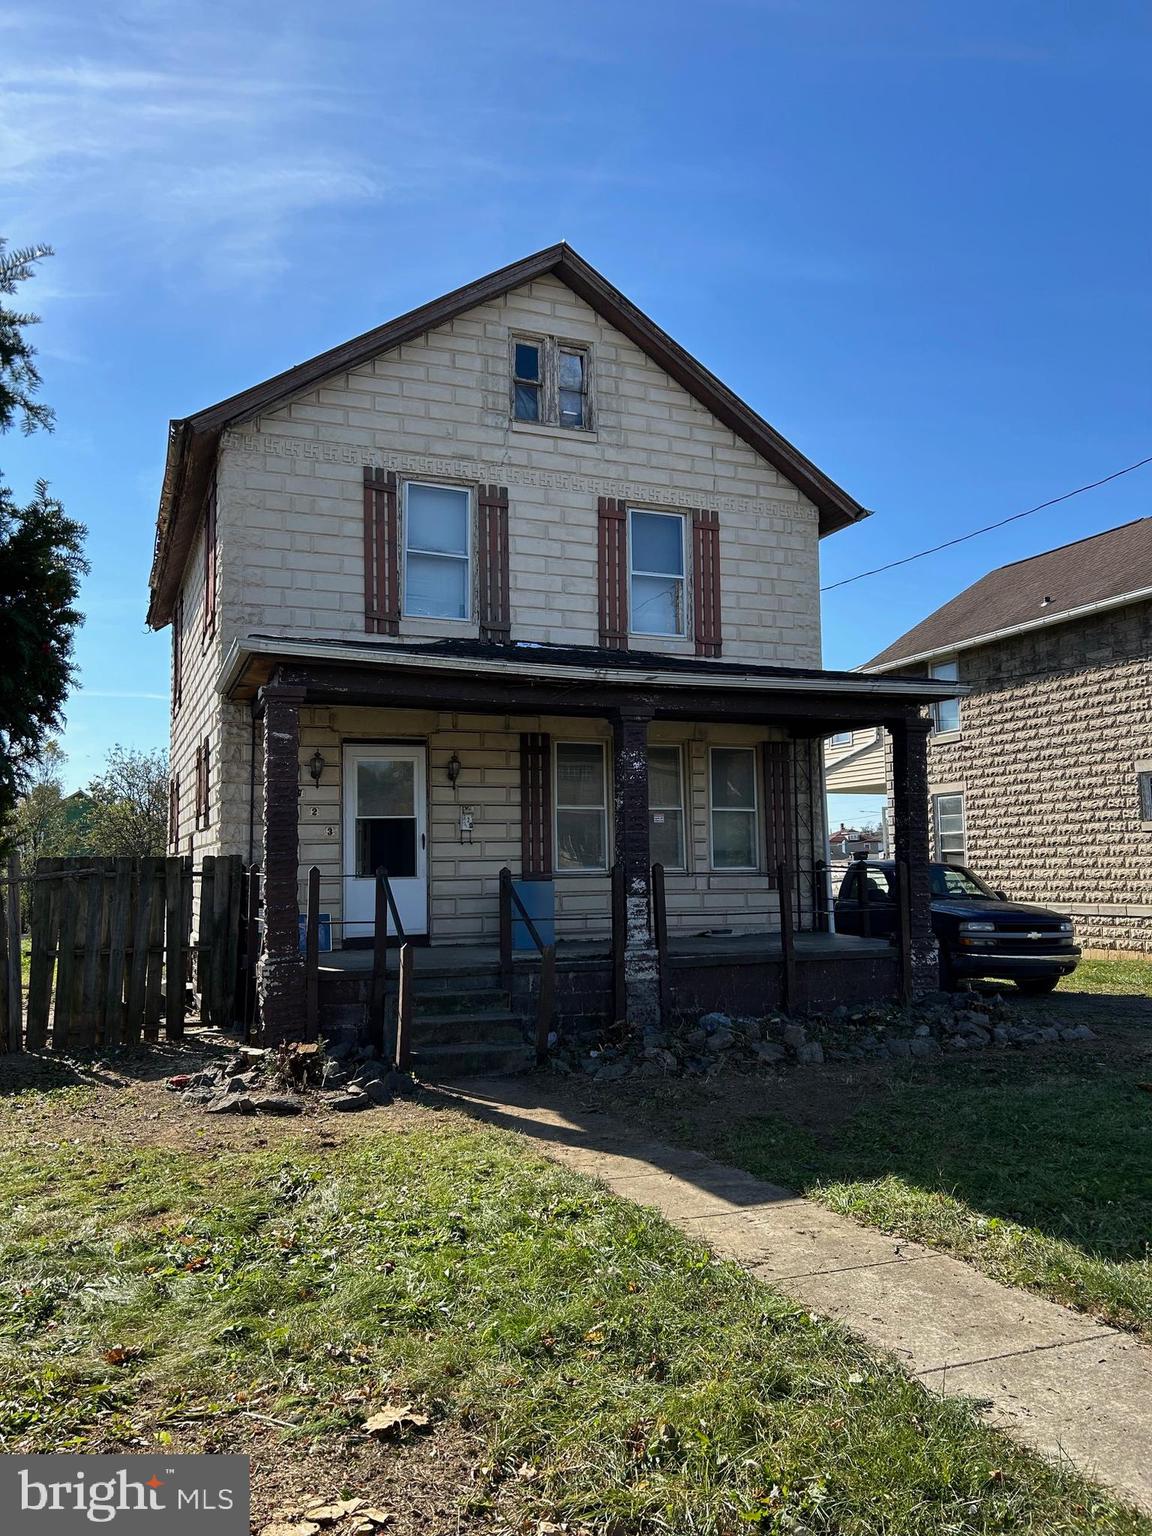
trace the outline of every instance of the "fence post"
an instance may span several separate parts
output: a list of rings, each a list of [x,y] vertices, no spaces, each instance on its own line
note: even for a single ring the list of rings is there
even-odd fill
[[[611,867],[611,948],[613,999],[613,1021],[618,1024],[625,1023],[627,1016],[627,1003],[625,961],[627,916],[624,864],[619,860]]]
[[[653,936],[657,955],[660,1013],[662,1026],[667,1027],[671,1021],[672,1005],[668,937],[665,869],[662,863],[657,862],[652,865],[652,914]]]
[[[26,1049],[42,1050],[47,1042],[55,953],[55,932],[58,920],[60,882],[42,877],[54,874],[58,866],[57,859],[41,858],[35,862],[35,873],[40,877],[31,886],[31,919],[30,923],[31,955],[27,996]]]
[[[118,856],[113,862],[114,878],[109,925],[109,950],[105,989],[104,1018],[104,1044],[111,1047],[122,1043],[124,1030],[124,999],[125,957],[128,941],[128,927],[133,875],[135,871],[135,860]]]
[[[512,991],[513,979],[512,901],[511,897],[512,877],[511,870],[506,866],[499,871],[499,941],[501,985],[507,990]]]
[[[101,1015],[100,991],[99,987],[101,938],[103,923],[104,884],[103,860],[93,860],[94,871],[85,881],[86,904],[83,932],[80,1003],[73,1019],[74,1028],[70,1033],[70,1043],[86,1049],[94,1046]]]
[[[777,878],[780,907],[780,925],[782,956],[782,1002],[785,1013],[790,1011],[796,999],[796,963],[791,878],[788,866],[782,863],[777,866]]]
[[[412,945],[406,942],[400,947],[396,1021],[395,1065],[398,1070],[407,1071],[411,1062],[410,1033],[413,1004],[413,975],[414,953]]]
[[[387,927],[388,914],[385,884],[385,871],[378,867],[375,873],[373,950],[369,1003],[369,1042],[376,1057],[383,1057],[385,1036],[385,1015],[387,1003]]]
[[[318,970],[319,936],[320,872],[319,866],[312,865],[308,872],[305,941],[305,999],[306,1041],[316,1041],[318,1034]]]
[[[69,1046],[76,1000],[77,952],[77,934],[82,886],[78,876],[70,874],[63,878],[59,898],[58,951],[52,1019],[51,1043],[54,1050],[65,1050]]]
[[[128,977],[125,1028],[125,1039],[133,1043],[139,1040],[145,1024],[149,940],[154,886],[157,861],[154,857],[143,857],[139,862],[134,918],[132,926],[131,963]]]
[[[910,1005],[913,999],[914,984],[911,945],[910,882],[908,865],[906,861],[900,860],[895,862],[897,938],[900,992],[901,999],[905,1006]]]
[[[5,917],[6,923],[7,1011],[5,1050],[19,1052],[23,1042],[20,899],[20,862],[18,853],[9,855],[7,867],[7,897]]]
[[[184,910],[183,889],[184,859],[178,856],[165,858],[165,1036],[171,1040],[183,1038],[186,1001]],[[203,908],[204,897],[202,891],[201,900]]]

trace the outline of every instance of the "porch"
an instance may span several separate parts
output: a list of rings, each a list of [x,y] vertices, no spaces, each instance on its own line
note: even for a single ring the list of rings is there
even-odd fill
[[[335,998],[370,985],[379,928],[406,933],[409,975],[421,988],[497,969],[513,996],[554,985],[559,1020],[569,991],[576,1016],[641,1028],[674,1011],[804,1006],[891,994],[933,981],[934,949],[928,913],[924,703],[938,690],[929,682],[695,661],[686,657],[454,642],[414,645],[374,641],[291,642],[250,636],[228,663],[229,697],[250,702],[260,735],[265,922],[260,998],[266,1036],[294,1037],[315,1026],[299,942],[300,914],[326,912],[334,948],[315,964],[315,988]],[[897,949],[829,934],[821,864],[825,851],[820,740],[846,723],[883,723],[893,742],[898,860],[909,873],[905,943]],[[404,804],[371,810],[355,777],[364,761],[385,764],[380,783],[404,781]],[[511,955],[508,929],[527,930],[543,960]],[[372,888],[380,865],[389,868],[387,908]]]

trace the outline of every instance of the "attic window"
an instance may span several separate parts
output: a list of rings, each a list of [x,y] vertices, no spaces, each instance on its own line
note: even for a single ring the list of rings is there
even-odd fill
[[[518,422],[587,431],[590,426],[590,353],[589,348],[550,337],[512,337],[511,360],[511,402],[513,419]]]

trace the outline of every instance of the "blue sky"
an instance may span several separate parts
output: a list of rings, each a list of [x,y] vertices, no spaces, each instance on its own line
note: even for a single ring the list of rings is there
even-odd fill
[[[111,743],[165,744],[169,636],[149,636],[142,621],[167,423],[487,270],[564,237],[877,515],[824,543],[825,580],[832,581],[1032,504],[1152,452],[1148,185],[1151,14],[1139,3],[856,4],[851,0],[728,0],[580,5],[305,3],[39,2],[0,8],[0,230],[14,242],[51,241],[59,253],[22,297],[43,315],[38,341],[56,435],[0,439],[0,469],[21,495],[41,473],[90,530],[80,690],[70,702],[65,740],[71,781],[85,782]],[[854,666],[990,567],[1149,513],[1152,472],[1147,472],[915,566],[829,594],[825,608],[826,664]]]

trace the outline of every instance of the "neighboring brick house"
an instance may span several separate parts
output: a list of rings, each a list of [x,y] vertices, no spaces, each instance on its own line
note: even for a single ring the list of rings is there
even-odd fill
[[[878,715],[893,729],[906,786],[923,776],[922,702],[946,691],[920,680],[887,683],[820,670],[818,539],[861,518],[864,509],[563,244],[531,256],[172,426],[151,581],[150,625],[173,627],[172,848],[188,854],[240,852],[263,866],[266,929],[260,979],[266,1029],[287,1034],[298,1026],[301,987],[296,925],[305,869],[317,864],[337,946],[371,940],[375,867],[388,866],[407,933],[438,945],[495,944],[501,868],[551,885],[559,938],[602,935],[610,921],[609,867],[624,867],[636,988],[645,983],[651,861],[665,864],[672,932],[763,931],[777,921],[779,864],[794,872],[797,923],[817,925],[816,863],[824,851],[820,738]],[[908,790],[901,846],[917,869],[916,954],[931,952],[921,867],[928,851],[921,797]]]
[[[955,678],[969,690],[962,700],[936,705],[927,758],[934,856],[968,864],[994,886],[1072,914],[1084,945],[1146,952],[1152,948],[1152,518],[1145,518],[993,571],[882,651],[862,671],[887,677],[916,672]],[[873,788],[884,788],[879,746],[872,749]]]

